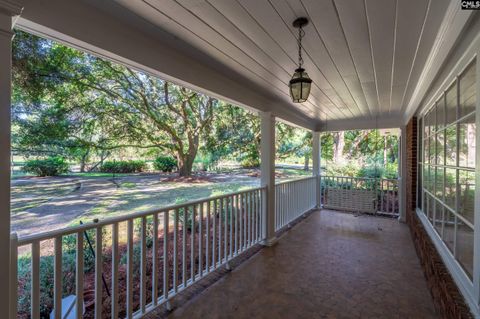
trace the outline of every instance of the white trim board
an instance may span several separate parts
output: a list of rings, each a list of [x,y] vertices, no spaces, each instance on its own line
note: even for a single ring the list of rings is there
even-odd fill
[[[398,128],[402,126],[401,116],[397,115],[393,115],[389,116],[383,117],[364,119],[347,119],[327,121],[318,126],[316,130],[324,132],[333,131],[355,130],[358,129],[385,129]]]

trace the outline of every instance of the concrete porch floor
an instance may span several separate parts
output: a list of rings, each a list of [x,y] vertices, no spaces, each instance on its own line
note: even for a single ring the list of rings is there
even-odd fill
[[[363,215],[356,217],[352,214],[326,210],[315,212],[283,235],[275,246],[262,250],[194,298],[170,314],[169,318],[422,318],[437,318],[429,291],[407,227],[393,219]]]

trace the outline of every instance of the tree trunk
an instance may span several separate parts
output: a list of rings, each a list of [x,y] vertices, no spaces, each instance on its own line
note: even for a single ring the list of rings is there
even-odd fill
[[[194,158],[196,157],[191,158],[189,155],[184,155],[184,157],[179,157],[178,162],[178,168],[179,176],[186,177],[191,176],[192,174]]]
[[[305,154],[304,161],[304,170],[307,171],[309,170],[309,155],[307,154]]]
[[[384,138],[384,142],[383,157],[383,166],[386,167],[387,161],[387,137],[385,134]]]
[[[343,152],[345,144],[344,141],[344,131],[340,131],[335,134],[334,139],[334,162],[336,163],[343,162]]]
[[[193,164],[198,150],[199,142],[199,136],[195,136],[189,140],[188,152],[186,154],[182,153],[178,154],[178,163],[179,175],[183,177],[187,177],[192,175]]]
[[[80,172],[83,173],[85,172],[86,163],[88,158],[89,152],[89,150],[87,150],[82,156],[80,162]]]

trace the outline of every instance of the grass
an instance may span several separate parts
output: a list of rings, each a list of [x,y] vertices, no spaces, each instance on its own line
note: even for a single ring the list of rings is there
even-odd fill
[[[154,178],[149,179],[143,176],[137,179],[133,174],[116,174],[118,187],[113,187],[111,180],[112,174],[102,173],[78,173],[70,175],[66,178],[34,178],[15,182],[12,187],[12,204],[11,215],[20,217],[22,213],[46,203],[52,198],[61,197],[74,190],[77,184],[75,182],[81,179],[85,182],[89,179],[104,182],[107,188],[102,192],[96,195],[100,200],[96,205],[69,222],[69,225],[76,225],[81,220],[86,221],[96,218],[102,218],[156,208],[237,191],[259,186],[258,174],[249,175],[253,170],[238,170],[228,175],[220,181],[182,182],[167,182]],[[288,180],[307,176],[311,176],[311,172],[293,168],[276,168],[277,181]],[[74,199],[71,205],[75,205]],[[56,225],[54,220],[52,227]],[[129,177],[127,180],[122,177]]]
[[[11,190],[11,195],[12,199],[11,204],[11,214],[14,215],[36,207],[46,202],[55,197],[63,196],[75,189],[76,183],[72,181],[68,182],[62,181],[46,183],[42,180],[37,183],[20,184],[22,183],[12,185]]]
[[[296,177],[305,177],[312,176],[312,170],[306,171],[302,169],[286,168],[276,168],[276,172],[281,174],[283,175],[287,175],[286,178],[286,179],[290,179]]]
[[[80,177],[94,178],[98,177],[105,178],[112,178],[113,176],[113,174],[112,173],[92,172],[86,172],[82,173],[76,172],[78,173],[73,173],[69,174],[69,176]],[[116,175],[115,173],[115,177],[123,177],[131,175],[132,174],[128,174],[120,173],[122,174],[117,173]]]
[[[130,182],[124,182],[120,184],[120,187],[123,188],[134,188],[136,187],[136,183]]]
[[[74,220],[70,225],[78,225],[80,220],[85,222],[97,218],[105,218],[113,216],[125,215],[134,212],[142,211],[186,202],[190,201],[239,191],[254,187],[258,187],[258,180],[254,179],[248,181],[192,184],[173,182],[159,184],[155,186],[151,185],[139,187],[133,183],[122,183],[121,187],[111,194],[110,194],[99,204]],[[128,185],[126,188],[124,184]]]

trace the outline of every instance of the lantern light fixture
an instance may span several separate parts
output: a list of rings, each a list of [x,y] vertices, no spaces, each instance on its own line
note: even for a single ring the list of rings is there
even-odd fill
[[[303,27],[307,25],[309,21],[307,17],[301,17],[296,19],[293,23],[293,27],[297,28],[299,31],[297,42],[298,44],[298,67],[295,71],[289,83],[290,95],[294,103],[302,103],[307,101],[310,92],[312,80],[311,80],[303,67],[302,48],[302,40],[305,34]]]

